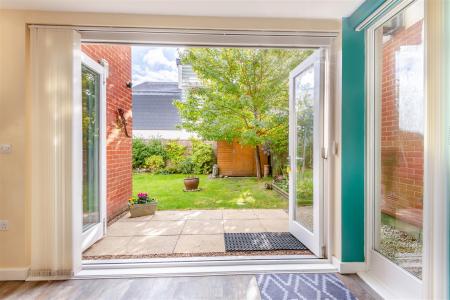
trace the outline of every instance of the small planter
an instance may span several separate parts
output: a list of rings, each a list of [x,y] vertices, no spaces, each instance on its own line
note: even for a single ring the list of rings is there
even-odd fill
[[[157,206],[157,201],[147,203],[143,204],[134,204],[130,205],[130,217],[132,218],[150,215],[152,215],[155,213]]]
[[[184,180],[185,190],[188,191],[193,191],[198,190],[199,183],[199,179],[198,177],[195,177],[191,178],[185,178]]]

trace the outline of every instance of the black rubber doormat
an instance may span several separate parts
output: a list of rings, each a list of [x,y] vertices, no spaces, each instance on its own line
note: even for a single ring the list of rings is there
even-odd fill
[[[291,234],[287,232],[276,233],[274,232],[265,232],[261,233],[224,233],[225,245],[225,251],[257,251],[280,250],[309,250]]]

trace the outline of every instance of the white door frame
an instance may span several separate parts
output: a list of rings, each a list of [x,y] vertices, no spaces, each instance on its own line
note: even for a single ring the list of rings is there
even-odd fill
[[[326,82],[325,92],[327,99],[336,99],[336,103],[340,102],[340,97],[335,82],[338,60],[338,32],[315,32],[240,30],[206,30],[172,29],[92,27],[88,26],[74,26],[40,25],[29,25],[35,27],[72,29],[80,32],[82,42],[100,42],[134,44],[144,44],[158,46],[185,46],[236,47],[279,48],[288,48],[327,49],[327,55],[325,64]],[[333,231],[333,212],[329,203],[324,203],[326,211],[324,223],[327,248],[326,259],[305,259],[297,256],[284,259],[269,257],[238,257],[231,259],[227,257],[215,257],[210,259],[190,258],[145,259],[137,261],[110,260],[108,264],[100,264],[93,262],[83,262],[81,247],[78,243],[73,243],[73,267],[76,277],[91,276],[151,276],[155,274],[169,274],[174,275],[173,270],[177,267],[177,273],[181,275],[181,270],[187,270],[183,275],[218,274],[241,274],[245,270],[253,273],[269,271],[274,272],[296,271],[313,272],[330,272],[337,270],[331,261],[333,245],[333,239],[331,235]],[[81,101],[81,95],[75,95],[74,104],[74,143],[81,140],[81,127],[77,124],[76,119],[81,118],[81,112],[78,106]],[[75,211],[74,216],[73,241],[81,241],[82,217],[78,218]],[[81,142],[79,147],[74,146],[73,165],[79,164],[81,149]],[[72,182],[75,187],[80,187],[82,179],[79,170],[73,174]],[[82,200],[79,195],[74,193],[74,208],[81,211]],[[333,101],[330,100],[328,114],[333,118]],[[330,170],[334,170],[329,158],[326,167]],[[331,187],[335,183],[331,182],[325,185]],[[155,269],[156,266],[161,266],[162,260],[164,267]],[[330,133],[330,139],[335,135]]]
[[[107,164],[106,155],[106,107],[106,88],[107,68],[106,68],[95,61],[83,52],[81,55],[81,64],[84,65],[98,74],[100,78],[99,99],[99,109],[100,113],[99,118],[99,147],[100,151],[99,156],[99,172],[100,176],[99,181],[99,202],[100,222],[83,232],[81,236],[81,250],[82,252],[104,236],[106,235],[107,226],[106,203],[106,197],[107,193],[106,186],[106,168]],[[82,144],[73,146],[80,148],[77,150],[82,152]],[[82,132],[81,128],[78,129]]]
[[[324,160],[326,156],[327,149],[324,145],[324,137],[327,130],[324,120],[324,111],[325,95],[324,91],[325,83],[325,70],[324,72],[325,49],[318,49],[309,57],[290,72],[289,79],[289,155],[290,159],[289,186],[289,231],[295,236],[318,257],[324,257],[326,254],[323,248],[324,244],[324,239],[323,235],[324,229],[324,180],[327,176],[324,172]],[[297,209],[297,195],[296,191],[297,173],[297,163],[298,159],[297,154],[298,147],[297,122],[295,91],[295,78],[299,76],[310,67],[314,67],[314,98],[313,111],[314,115],[313,124],[313,224],[313,233],[295,220],[295,213]]]
[[[374,250],[374,229],[377,221],[374,216],[375,190],[374,182],[375,178],[375,146],[376,96],[375,83],[376,79],[375,54],[375,30],[389,19],[414,2],[419,0],[402,0],[390,10],[373,22],[366,32],[366,78],[367,94],[366,98],[367,112],[366,141],[366,225],[366,256],[367,272],[360,273],[361,277],[378,290],[386,292],[383,296],[409,299],[433,297],[434,293],[440,293],[449,287],[437,286],[436,278],[443,277],[447,278],[447,274],[443,274],[442,270],[447,268],[447,260],[440,261],[442,266],[440,270],[433,268],[433,261],[436,266],[434,253],[439,253],[440,249],[447,249],[447,235],[441,233],[447,228],[437,228],[432,224],[447,224],[442,218],[448,207],[442,194],[438,197],[433,195],[446,187],[441,187],[437,175],[440,171],[435,168],[437,164],[434,160],[438,157],[428,153],[424,158],[424,198],[423,221],[423,273],[421,281]],[[424,140],[426,152],[436,151],[435,144],[439,139],[443,138],[440,134],[444,129],[441,124],[437,125],[435,121],[440,119],[440,110],[433,109],[441,99],[434,99],[434,103],[428,99],[427,85],[431,82],[425,77],[425,123]],[[445,211],[436,218],[440,220],[433,220],[433,211]],[[425,49],[424,70],[428,70],[426,51]],[[424,49],[428,48],[426,31],[425,29]],[[428,22],[425,7],[425,14],[424,27]],[[440,190],[435,193],[434,189]],[[430,76],[426,72],[425,76]],[[437,236],[436,232],[440,232]]]

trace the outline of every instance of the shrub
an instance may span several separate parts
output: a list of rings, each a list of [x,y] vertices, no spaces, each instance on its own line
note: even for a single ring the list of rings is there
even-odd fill
[[[194,139],[192,147],[192,153],[191,157],[193,165],[193,169],[194,173],[199,174],[208,174],[211,172],[214,161],[214,155],[212,147],[208,144]]]
[[[161,156],[164,160],[164,162],[167,158],[167,153],[165,149],[164,145],[161,140],[157,139],[152,139],[148,142],[147,146],[149,150],[150,155],[157,155]]]
[[[135,168],[142,168],[144,164],[146,158],[151,155],[147,146],[147,145],[143,139],[137,138],[138,139],[133,139],[132,144],[132,167]]]
[[[146,169],[153,173],[157,173],[163,170],[165,164],[164,163],[164,158],[160,155],[151,155],[145,159],[144,166]]]
[[[194,164],[191,157],[188,157],[182,161],[180,168],[180,172],[183,174],[192,174],[194,171]]]
[[[168,158],[166,170],[169,173],[180,173],[181,171],[181,166],[185,158],[186,147],[182,145],[175,141],[173,141],[166,144],[166,148],[165,148],[167,155]]]
[[[164,160],[167,158],[167,154],[161,141],[156,139],[153,139],[148,142],[139,138],[137,138],[132,140],[132,168],[143,168],[145,163],[145,159],[153,155],[157,155],[162,156]]]

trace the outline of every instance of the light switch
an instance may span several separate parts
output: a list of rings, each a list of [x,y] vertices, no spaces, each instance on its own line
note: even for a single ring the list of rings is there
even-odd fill
[[[12,145],[10,144],[0,144],[0,153],[4,154],[8,154],[11,153],[12,149]]]

